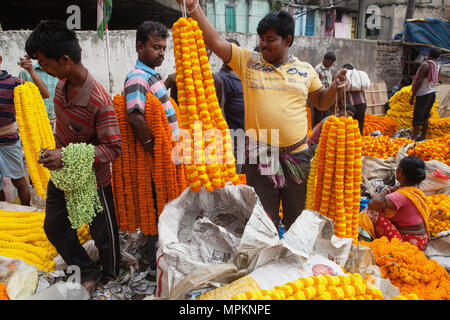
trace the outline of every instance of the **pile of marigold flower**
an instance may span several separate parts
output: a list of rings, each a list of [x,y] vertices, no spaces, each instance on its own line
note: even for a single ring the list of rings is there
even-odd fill
[[[45,215],[45,211],[12,211],[0,210],[0,256],[20,259],[29,264],[36,266],[39,270],[50,271],[54,271],[55,262],[52,260],[57,256],[57,252],[53,245],[48,241],[43,227]],[[86,225],[77,231],[77,234],[81,244],[83,244],[90,239],[89,227]]]
[[[6,291],[6,285],[1,282],[0,283],[0,300],[10,300]]]
[[[429,201],[430,211],[430,215],[428,224],[430,229],[430,235],[435,236],[439,233],[443,231],[450,230],[450,196],[446,194],[435,194],[427,197]]]
[[[428,128],[426,134],[426,138],[429,139],[438,138],[450,133],[450,117],[445,117],[447,118],[430,118],[429,121]]]
[[[390,118],[396,122],[399,128],[406,128],[413,129],[412,123],[413,117],[414,105],[411,105],[409,102],[411,95],[411,86],[406,86],[399,91],[394,94],[389,101],[389,109],[385,115]],[[439,118],[439,114],[437,110],[438,106],[437,99],[432,108],[430,115],[430,119]]]
[[[383,159],[386,159],[390,157],[396,157],[398,150],[406,144],[415,142],[413,140],[406,138],[398,138],[392,139],[387,136],[364,136],[362,139],[362,156],[370,156]]]
[[[175,163],[172,158],[172,150],[176,144],[172,139],[172,132],[165,114],[163,105],[158,98],[149,92],[146,97],[145,120],[154,137],[154,156],[145,151],[143,145],[136,141],[133,130],[129,124],[127,115],[125,97],[119,94],[114,97],[113,101],[122,137],[122,153],[112,164],[113,174],[112,184],[115,203],[116,216],[120,230],[124,232],[128,231],[132,233],[138,229],[146,235],[156,235],[158,215],[161,214],[166,203],[178,197],[187,187],[185,179],[184,165]],[[171,99],[172,106],[178,111],[175,102]],[[153,198],[153,192],[156,192],[156,199]],[[152,179],[154,184],[155,191],[152,186]]]
[[[307,186],[306,208],[319,212],[334,221],[335,236],[357,239],[360,202],[360,197],[362,173],[361,154],[361,136],[358,127],[358,122],[350,117],[339,117],[331,116],[324,123],[315,155],[312,161]]]
[[[379,267],[383,277],[390,279],[391,283],[399,288],[402,295],[412,294],[416,294],[420,300],[446,300],[450,299],[450,276],[445,269],[434,260],[428,259],[423,252],[418,249],[418,247],[408,242],[401,242],[401,240],[394,238],[389,241],[386,237],[382,237],[371,242],[360,241],[359,244],[370,247],[374,255],[376,263]]]
[[[282,285],[278,285],[268,290],[253,290],[234,296],[229,300],[386,300],[381,291],[374,285],[367,281],[358,273],[334,276],[319,274],[321,275],[300,278],[294,281],[288,282]],[[417,296],[408,293],[408,295],[396,297],[395,300],[417,300]]]
[[[407,150],[407,154],[416,156],[420,158],[425,161],[436,160],[440,161],[450,166],[450,134],[447,134],[439,138],[431,139],[416,143],[414,147]]]
[[[180,123],[183,129],[189,131],[190,139],[184,139],[183,152],[183,157],[185,161],[187,179],[192,191],[196,192],[200,190],[202,186],[208,191],[223,187],[228,180],[235,184],[239,184],[239,178],[236,172],[230,132],[219,105],[215,90],[214,82],[203,38],[202,32],[199,28],[197,22],[191,18],[182,17],[174,23],[172,35],[174,44],[174,53],[176,65],[176,80],[180,113]]]
[[[378,116],[365,113],[365,115],[363,132],[363,136],[367,136],[371,133],[376,131],[380,131],[383,136],[392,137],[395,132],[396,132],[397,128],[397,123],[389,117],[383,116]]]
[[[42,148],[51,149],[55,149],[55,141],[54,137],[43,100],[38,88],[32,82],[26,82],[15,87],[14,92],[14,104],[16,115],[16,119],[22,145],[27,166],[27,170],[37,194],[44,200],[46,196],[47,185],[50,179],[50,171],[38,162],[40,152]]]

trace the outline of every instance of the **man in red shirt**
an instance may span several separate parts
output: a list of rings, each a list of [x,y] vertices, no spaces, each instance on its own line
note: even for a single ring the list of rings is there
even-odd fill
[[[68,265],[78,265],[81,270],[81,280],[84,287],[91,293],[99,280],[114,279],[118,277],[120,258],[119,242],[111,184],[111,173],[110,164],[121,154],[121,137],[118,123],[111,100],[103,87],[95,80],[81,61],[81,49],[74,30],[68,30],[64,22],[47,20],[40,23],[27,40],[25,50],[30,57],[38,60],[44,71],[60,79],[56,87],[54,101],[56,120],[56,129],[55,134],[56,148],[45,152],[40,162],[51,171],[63,167],[61,149],[71,143],[87,143],[95,145],[95,155],[94,166],[96,175],[98,192],[104,210],[96,215],[90,227],[91,235],[99,252],[102,269],[92,261],[79,241],[76,232],[70,225],[63,191],[56,188],[51,180],[48,185],[44,229],[48,238]]]

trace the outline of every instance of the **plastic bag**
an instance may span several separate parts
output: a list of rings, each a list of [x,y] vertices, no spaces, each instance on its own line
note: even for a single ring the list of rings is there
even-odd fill
[[[64,282],[60,281],[49,287],[43,290],[39,293],[30,297],[28,300],[87,300],[91,297],[89,293],[81,284],[74,282]]]

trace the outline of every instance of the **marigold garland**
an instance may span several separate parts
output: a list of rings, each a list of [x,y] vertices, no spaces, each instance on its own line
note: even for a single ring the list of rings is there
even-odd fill
[[[428,128],[426,134],[426,138],[428,139],[432,139],[441,137],[447,134],[450,134],[450,117],[445,117],[447,118],[430,118]]]
[[[386,300],[380,289],[365,279],[358,273],[348,274],[344,275],[333,276],[322,274],[315,276],[305,277],[279,285],[267,290],[254,290],[245,292],[237,295],[230,298],[230,300]],[[417,296],[413,294],[406,294],[394,298],[391,300],[417,300]]]
[[[186,187],[184,164],[175,164],[172,160],[172,151],[178,142],[172,140],[172,133],[162,104],[158,98],[149,92],[146,96],[145,120],[154,137],[154,156],[144,150],[142,144],[136,141],[133,131],[128,121],[125,99],[123,95],[117,94],[113,100],[122,136],[122,154],[113,163],[113,181],[116,216],[120,230],[124,232],[134,232],[138,229],[145,234],[156,235],[158,231],[157,227],[158,217],[162,212],[166,203],[176,198]],[[171,102],[179,118],[179,111],[175,102],[171,98]],[[157,194],[155,200],[153,193]]]
[[[370,242],[361,241],[359,244],[370,247],[374,255],[376,263],[379,267],[384,278],[390,279],[392,283],[399,288],[402,295],[412,294],[416,294],[420,300],[450,300],[450,276],[445,269],[434,260],[427,258],[424,253],[418,249],[418,247],[408,242],[402,242],[398,239],[394,238],[389,241],[386,237],[382,237]]]
[[[28,173],[38,196],[45,199],[48,182],[50,178],[50,171],[38,162],[39,155],[42,148],[51,149],[55,149],[55,139],[48,118],[43,100],[38,88],[31,82],[26,82],[15,87],[14,92],[14,102],[16,114],[16,119],[27,166]]]
[[[0,256],[4,256],[12,258],[22,259],[26,263],[36,266],[39,270],[50,271],[54,270],[55,263],[53,260],[58,254],[55,248],[48,240],[43,227],[45,215],[45,211],[10,211],[0,210]],[[91,239],[89,231],[89,226],[85,225],[77,231],[77,235],[81,244]]]
[[[406,138],[398,138],[392,139],[387,136],[363,136],[362,139],[362,156],[370,156],[382,159],[386,159],[390,157],[396,157],[399,149],[405,145],[410,143],[414,143],[414,141],[410,139]]]
[[[324,124],[315,155],[312,161],[307,187],[306,208],[317,211],[333,220],[335,236],[358,239],[358,218],[360,202],[360,192],[362,175],[361,154],[361,138],[358,128],[357,121],[350,118],[330,116]]]
[[[208,59],[202,32],[199,28],[197,22],[191,18],[182,17],[174,23],[172,35],[174,43],[174,51],[176,66],[176,79],[180,112],[180,125],[189,132],[191,141],[184,141],[183,155],[186,166],[186,178],[193,192],[199,191],[202,186],[208,191],[212,191],[216,188],[222,188],[228,180],[235,184],[239,184],[240,180],[235,169],[235,160],[232,150],[232,142],[228,126],[221,111],[215,91],[214,81]]]

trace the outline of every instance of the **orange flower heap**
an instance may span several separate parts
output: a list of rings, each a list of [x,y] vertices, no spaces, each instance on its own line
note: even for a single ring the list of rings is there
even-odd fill
[[[366,113],[365,115],[364,124],[363,135],[366,136],[375,131],[380,131],[383,136],[392,137],[397,129],[397,123],[389,117],[383,116],[379,116],[373,115]]]
[[[363,156],[370,156],[382,159],[386,159],[390,157],[396,157],[398,150],[406,144],[415,142],[413,140],[406,138],[399,138],[391,139],[387,136],[364,136],[362,139],[362,148]]]
[[[228,180],[235,184],[240,184],[240,179],[236,172],[230,132],[219,105],[215,90],[214,81],[206,51],[202,32],[199,28],[197,22],[191,18],[182,17],[174,23],[172,35],[174,43],[174,51],[176,66],[176,79],[180,112],[180,126],[190,134],[190,139],[186,138],[183,148],[183,156],[186,163],[186,176],[192,192],[198,192],[202,186],[208,191],[212,191],[216,188],[222,188]]]
[[[450,117],[445,117],[447,118],[430,118],[429,121],[429,125],[427,130],[426,137],[428,139],[432,139],[440,137],[447,134],[450,134]]]
[[[384,278],[389,278],[393,284],[399,288],[402,295],[416,294],[419,299],[424,300],[446,300],[450,299],[450,276],[445,269],[434,260],[428,259],[423,252],[418,249],[418,247],[408,242],[401,242],[398,238],[393,238],[390,242],[386,237],[382,237],[371,242],[359,242],[359,244],[366,246],[372,249],[377,264],[382,272]]]
[[[324,123],[315,155],[312,161],[307,186],[306,208],[317,211],[333,220],[335,234],[340,237],[358,238],[358,226],[360,199],[360,188],[362,176],[361,153],[361,138],[357,121],[350,118],[332,116]]]
[[[450,166],[450,134],[447,134],[442,137],[423,141],[418,143],[412,148],[408,149],[407,154],[416,156],[420,158],[425,161],[436,160],[440,161]]]

